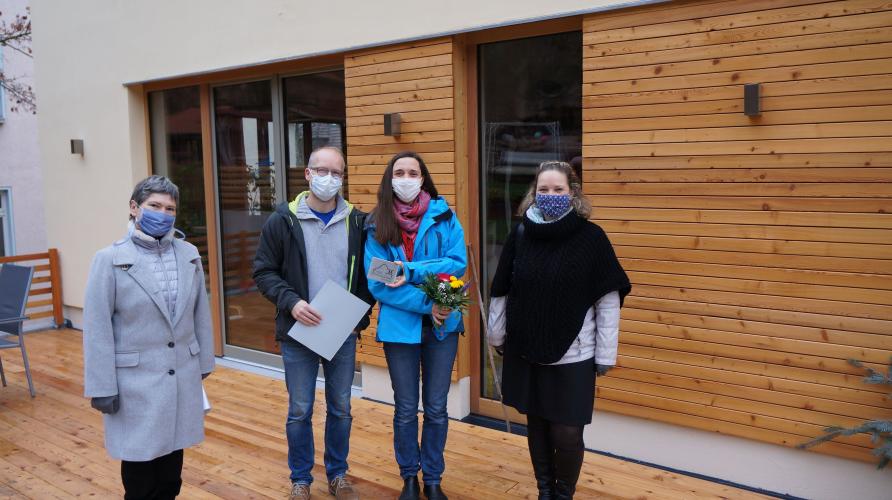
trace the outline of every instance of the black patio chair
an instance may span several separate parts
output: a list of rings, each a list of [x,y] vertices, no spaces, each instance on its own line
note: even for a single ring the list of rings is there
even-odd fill
[[[24,340],[23,323],[27,318],[25,311],[33,273],[33,267],[4,264],[0,269],[0,337],[0,349],[19,348],[23,359],[23,363],[31,397],[35,397],[35,392],[33,384]],[[0,361],[0,380],[3,386],[7,386],[6,379],[1,360]],[[10,336],[16,336],[16,341],[10,340]]]

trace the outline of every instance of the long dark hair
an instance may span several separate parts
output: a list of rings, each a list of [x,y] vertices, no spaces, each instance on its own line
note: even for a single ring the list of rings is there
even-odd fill
[[[375,232],[375,239],[381,244],[401,245],[402,241],[400,230],[394,211],[394,195],[392,184],[394,164],[402,158],[413,158],[418,162],[423,179],[421,189],[429,194],[432,199],[437,198],[439,195],[429,171],[423,159],[416,152],[406,151],[395,154],[388,163],[381,180],[377,194],[377,205],[370,215],[376,227]]]

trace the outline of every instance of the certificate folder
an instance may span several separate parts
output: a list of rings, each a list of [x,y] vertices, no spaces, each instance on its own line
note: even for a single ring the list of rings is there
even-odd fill
[[[327,360],[331,360],[371,306],[335,283],[329,279],[309,304],[318,311],[322,318],[321,324],[314,326],[306,326],[299,322],[295,322],[294,326],[288,331],[289,336]]]

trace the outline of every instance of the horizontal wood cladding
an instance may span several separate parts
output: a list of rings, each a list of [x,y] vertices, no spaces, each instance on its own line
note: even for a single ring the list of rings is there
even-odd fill
[[[367,212],[376,206],[376,196],[386,164],[395,153],[411,149],[420,154],[429,168],[440,193],[454,206],[456,193],[455,154],[454,68],[453,61],[454,45],[452,39],[434,39],[380,48],[347,55],[344,60],[345,73],[349,186],[349,200]],[[357,345],[357,360],[381,367],[386,366],[382,343],[375,341],[376,308],[371,325]],[[384,113],[401,113],[401,134],[397,136],[384,136]],[[453,381],[459,378],[458,361],[453,370]]]
[[[824,427],[892,416],[886,388],[863,384],[863,373],[846,362],[855,358],[874,368],[885,368],[892,357],[892,44],[892,2],[879,0],[824,1],[798,0],[712,1],[671,2],[588,17],[584,20],[583,147],[583,187],[595,206],[593,219],[607,231],[635,287],[623,310],[619,368],[599,381],[597,408],[792,447],[820,434]],[[820,452],[861,460],[872,460],[866,436],[855,436],[816,448]],[[743,115],[743,85],[747,83],[762,84],[761,117]]]

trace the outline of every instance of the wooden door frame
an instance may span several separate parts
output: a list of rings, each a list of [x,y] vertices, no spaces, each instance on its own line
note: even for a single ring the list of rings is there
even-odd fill
[[[481,256],[480,183],[479,147],[478,47],[482,44],[582,30],[583,16],[574,16],[547,21],[513,26],[463,34],[454,36],[456,59],[464,68],[455,72],[456,159],[457,184],[466,186],[467,214],[466,237],[480,273]],[[480,346],[482,339],[480,307],[474,306],[469,310],[468,327],[468,353],[467,360],[470,377],[470,413],[501,419],[503,415],[499,401],[481,397],[482,363],[489,361],[483,357]],[[526,417],[508,406],[508,414],[511,421],[526,424]],[[473,297],[476,298],[476,291],[472,290]],[[472,272],[469,262],[468,274]]]

